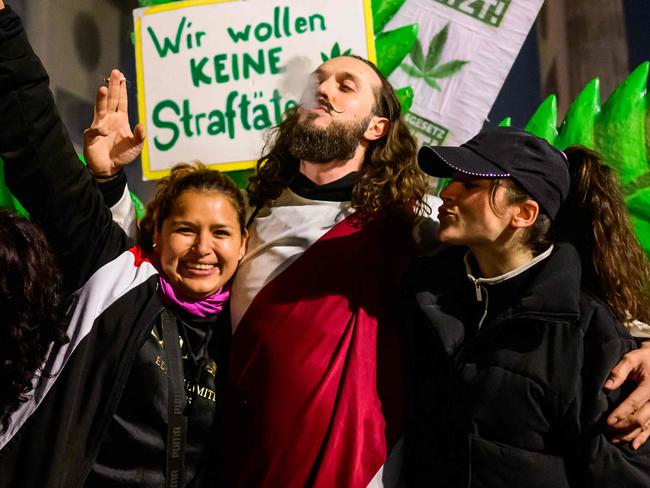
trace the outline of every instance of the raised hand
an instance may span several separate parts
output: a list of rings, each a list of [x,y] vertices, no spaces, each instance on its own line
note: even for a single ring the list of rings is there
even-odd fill
[[[103,86],[98,89],[94,111],[94,117],[90,128],[84,132],[84,157],[89,168],[94,175],[101,178],[109,177],[118,172],[121,167],[133,161],[141,152],[144,142],[144,128],[141,124],[137,124],[132,132],[128,116],[128,105],[126,83],[124,76],[119,70],[115,69],[111,72],[108,87]]]

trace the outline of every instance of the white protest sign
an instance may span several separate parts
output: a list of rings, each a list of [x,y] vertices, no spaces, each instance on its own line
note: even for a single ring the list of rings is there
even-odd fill
[[[386,30],[413,23],[419,23],[418,44],[389,78],[395,87],[411,85],[414,90],[414,102],[406,119],[420,143],[436,145],[456,145],[466,141],[479,132],[541,7],[543,0],[407,0],[387,26]]]
[[[144,179],[155,179],[166,175],[174,164],[183,161],[199,160],[211,167],[225,171],[245,169],[253,166],[263,150],[265,130],[280,122],[283,111],[297,104],[311,72],[326,59],[349,52],[375,61],[370,0],[221,0],[193,0],[134,10],[139,117],[146,127],[147,139],[142,157]]]

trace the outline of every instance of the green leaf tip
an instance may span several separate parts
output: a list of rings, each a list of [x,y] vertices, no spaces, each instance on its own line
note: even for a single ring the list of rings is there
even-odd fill
[[[145,216],[146,212],[146,207],[136,194],[130,191],[130,197],[133,204],[136,216],[136,220],[140,221]]]
[[[418,34],[418,24],[410,24],[394,30],[380,33],[375,40],[377,56],[377,67],[384,76],[388,77],[400,64],[412,49]]]
[[[177,0],[139,0],[138,4],[142,7],[147,7],[165,4],[168,3],[172,3],[175,1],[179,1]]]
[[[227,173],[230,178],[236,183],[239,188],[245,188],[248,184],[249,178],[255,173],[255,169],[246,169],[248,170],[232,171]]]
[[[512,121],[511,117],[507,117],[501,121],[498,125],[499,126],[504,126],[508,127],[512,126]]]
[[[5,183],[4,172],[4,162],[0,157],[0,207],[9,209],[17,213],[22,216],[29,218],[29,214],[20,203],[9,190]]]
[[[525,127],[525,130],[546,140],[551,144],[553,144],[557,135],[557,99],[555,95],[550,95],[542,102]]]
[[[579,144],[592,149],[595,147],[594,136],[594,131],[596,120],[600,111],[600,83],[599,78],[593,78],[583,89],[571,105],[560,128],[558,136],[555,143],[556,147],[562,150],[571,145]]]
[[[373,16],[373,26],[375,35],[382,31],[386,24],[390,21],[405,2],[405,0],[372,0],[371,5]]]
[[[595,124],[594,137],[595,147],[601,154],[606,163],[620,171],[622,184],[629,183],[648,172],[647,153],[645,142],[646,90],[650,62],[644,62],[635,69],[616,89],[604,104]]]
[[[448,35],[449,23],[447,23],[444,28],[439,31],[431,40],[429,44],[425,65],[423,68],[426,71],[430,70],[438,64],[447,41]]]
[[[631,222],[635,233],[639,241],[647,256],[650,258],[650,224],[648,221],[631,216]]]
[[[425,66],[426,62],[424,56],[422,46],[417,36],[414,42],[413,47],[409,53],[409,57],[410,57],[414,65],[422,71],[426,71]]]
[[[409,112],[413,102],[414,94],[413,88],[411,86],[407,86],[396,90],[395,94],[399,101],[401,106],[401,112],[403,115]]]
[[[625,202],[630,212],[633,216],[650,222],[650,187],[645,187],[633,193],[625,198]]]

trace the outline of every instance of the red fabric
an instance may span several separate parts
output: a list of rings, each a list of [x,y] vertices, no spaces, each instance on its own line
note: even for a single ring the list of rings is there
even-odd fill
[[[227,486],[274,488],[323,487],[365,488],[379,469],[400,436],[405,399],[404,371],[402,363],[402,348],[396,307],[399,302],[396,286],[397,273],[410,251],[410,246],[395,237],[408,235],[408,231],[379,221],[358,225],[354,218],[348,218],[337,225],[260,291],[247,311],[233,337],[229,374],[235,390],[228,397],[229,406],[226,416],[227,441],[225,447]]]
[[[134,267],[140,267],[143,262],[147,262],[152,263],[151,256],[140,248],[137,244],[128,250],[134,255],[135,262],[134,260]]]

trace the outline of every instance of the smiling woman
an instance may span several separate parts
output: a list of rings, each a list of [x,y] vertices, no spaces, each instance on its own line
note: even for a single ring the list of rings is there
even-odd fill
[[[200,163],[176,165],[168,176],[158,181],[152,201],[147,206],[146,216],[140,224],[139,249],[143,259],[150,261],[158,272],[158,295],[176,320],[183,361],[183,377],[187,407],[181,414],[187,419],[186,472],[186,482],[196,478],[203,467],[198,462],[214,434],[215,418],[221,400],[224,356],[229,333],[228,318],[221,314],[229,297],[229,284],[246,249],[245,208],[242,195],[232,180],[220,172],[208,169]],[[117,407],[87,481],[87,486],[104,486],[129,477],[131,450],[165,453],[161,451],[166,433],[155,427],[161,419],[176,429],[171,415],[160,411],[156,399],[161,393],[170,403],[173,399],[173,385],[167,389],[164,381],[152,391],[154,404],[144,416],[132,411],[133,404],[146,408],[149,401],[142,396],[142,386],[147,383],[155,385],[170,374],[169,363],[173,360],[174,348],[168,348],[165,336],[165,311],[154,323],[150,335],[137,354],[135,364],[144,366],[144,371],[133,371],[126,383],[122,401]],[[147,463],[136,468],[160,484],[169,479],[163,466]],[[157,431],[160,438],[151,443],[151,431]],[[96,171],[95,160],[88,158],[89,167]],[[153,363],[157,368],[149,369]]]
[[[181,164],[173,168],[170,176],[159,182],[152,200],[147,207],[147,215],[141,223],[141,241],[143,249],[154,252],[157,257],[161,271],[176,292],[190,299],[199,300],[215,293],[225,285],[233,275],[239,261],[244,256],[247,234],[244,225],[244,203],[242,195],[234,183],[226,176],[198,163],[194,166]]]
[[[220,469],[217,448],[231,332],[228,310],[229,283],[246,248],[243,199],[234,183],[224,175],[198,164],[178,166],[160,182],[141,229],[140,242],[136,245],[112,219],[110,209],[130,201],[122,168],[142,146],[144,134],[141,126],[132,131],[128,120],[126,83],[121,72],[113,69],[107,85],[98,89],[93,124],[85,133],[86,167],[81,164],[56,109],[46,73],[27,40],[19,18],[0,1],[0,129],[0,157],[4,159],[7,184],[42,229],[61,268],[65,291],[72,303],[65,320],[67,341],[55,340],[33,381],[34,391],[6,419],[7,430],[0,434],[0,486],[87,486],[162,487],[213,486],[212,471]],[[103,196],[98,190],[92,175],[104,182]]]

